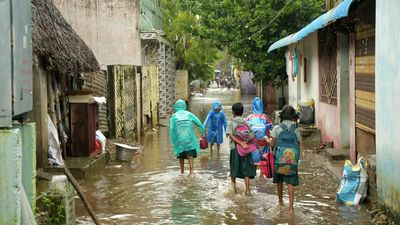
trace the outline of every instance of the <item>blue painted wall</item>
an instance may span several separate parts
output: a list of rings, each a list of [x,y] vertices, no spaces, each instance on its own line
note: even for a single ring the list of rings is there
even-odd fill
[[[21,223],[21,202],[20,193],[22,185],[21,181],[22,175],[22,144],[21,133],[19,129],[5,129],[0,131],[0,225],[16,225]]]
[[[141,0],[140,3],[140,31],[152,31],[153,29],[158,30],[162,30],[163,17],[162,14],[160,0]]]
[[[400,213],[400,176],[398,175],[400,170],[400,141],[398,135],[400,132],[400,67],[399,59],[400,45],[400,34],[399,36],[400,25],[399,21],[400,17],[399,11],[400,5],[400,0],[386,0],[384,1],[376,1],[376,133],[377,173],[378,195],[385,204],[394,210]]]

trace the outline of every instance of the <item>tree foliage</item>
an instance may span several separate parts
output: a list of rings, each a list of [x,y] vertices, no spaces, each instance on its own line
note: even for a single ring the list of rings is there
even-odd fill
[[[185,20],[183,17],[181,23],[189,23],[183,28],[183,24],[173,27],[171,31],[181,29],[187,31],[192,29],[191,34],[196,34],[188,39],[191,40],[196,40],[202,48],[195,50],[205,51],[211,49],[215,46],[221,50],[227,48],[230,55],[240,60],[243,66],[242,70],[249,70],[255,73],[257,79],[262,79],[268,82],[273,83],[286,79],[284,52],[285,48],[278,49],[267,54],[268,47],[276,41],[286,36],[299,30],[323,12],[323,8],[324,0],[213,0],[165,0],[168,4],[169,19],[178,20],[182,12],[188,17]],[[188,51],[183,42],[179,51]],[[179,10],[170,6],[179,6]],[[194,51],[197,56],[199,52]],[[203,40],[207,45],[202,44]],[[169,23],[173,26],[174,23]]]
[[[194,2],[181,0],[162,0],[162,6],[164,14],[164,29],[167,35],[167,39],[174,43],[176,62],[176,69],[186,69],[189,73],[190,79],[201,79],[206,80],[210,79],[213,75],[214,68],[213,67],[214,62],[218,59],[218,50],[211,39],[203,38],[200,34],[205,30],[200,20],[199,15],[193,13],[191,9]]]

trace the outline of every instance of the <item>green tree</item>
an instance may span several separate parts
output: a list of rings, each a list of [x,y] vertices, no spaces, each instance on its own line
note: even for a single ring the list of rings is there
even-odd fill
[[[210,40],[214,45],[220,49],[227,48],[229,54],[241,61],[244,70],[250,70],[254,72],[257,79],[262,79],[270,83],[278,83],[283,81],[287,78],[285,70],[284,48],[278,49],[268,54],[267,53],[269,46],[278,40],[286,36],[299,30],[313,19],[322,13],[323,9],[324,0],[222,0],[218,1],[212,0],[204,0],[200,1],[192,0],[176,0],[172,2],[184,2],[185,9],[189,11],[193,14],[199,16],[197,23],[201,23],[198,30],[198,34],[201,38]]]
[[[200,79],[207,80],[213,77],[213,70],[214,72],[213,64],[218,58],[218,50],[213,43],[215,43],[210,39],[205,38],[200,34],[205,30],[200,20],[199,14],[194,14],[192,9],[194,9],[196,4],[194,1],[174,0],[162,0],[162,6],[164,14],[164,29],[167,35],[167,39],[174,43],[176,62],[176,69],[187,69],[191,80],[196,79]]]

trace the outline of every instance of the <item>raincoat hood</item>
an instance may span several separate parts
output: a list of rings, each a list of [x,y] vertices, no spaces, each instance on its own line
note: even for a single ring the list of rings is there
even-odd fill
[[[252,108],[253,114],[263,114],[264,112],[264,108],[262,100],[258,97],[255,97],[252,103]]]
[[[221,102],[217,101],[215,101],[212,106],[212,110],[218,109],[222,110],[222,106]]]
[[[180,99],[176,101],[174,105],[174,111],[176,112],[184,110],[186,110],[187,107],[185,101],[184,101]]]
[[[226,132],[227,126],[227,122],[225,114],[222,109],[222,105],[220,101],[215,101],[212,106],[210,111],[208,114],[203,126],[208,127],[206,136],[207,140],[210,144],[214,144],[215,142],[218,144],[222,144],[223,140],[223,136],[224,129]],[[215,109],[219,109],[219,111],[215,113]]]

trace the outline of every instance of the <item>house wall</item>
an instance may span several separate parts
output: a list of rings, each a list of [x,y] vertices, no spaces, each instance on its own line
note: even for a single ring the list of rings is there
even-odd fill
[[[8,146],[7,151],[0,151],[0,176],[1,180],[0,185],[0,200],[2,204],[0,204],[0,224],[21,224],[21,201],[20,194],[22,185],[21,181],[22,177],[22,154],[21,133],[19,129],[15,128],[7,129],[0,130],[0,146]]]
[[[100,97],[104,97],[108,98],[108,81],[107,72],[105,71],[100,71],[96,73],[89,73],[85,74],[84,81],[83,89],[88,89],[93,91],[94,92],[94,96]],[[108,133],[109,129],[108,128],[108,116],[107,103],[99,105],[98,118],[98,128],[101,132],[106,133]]]
[[[295,46],[296,45],[292,45],[288,47],[288,49],[285,54],[286,62],[286,70],[288,77],[288,88],[289,92],[287,102],[287,104],[291,105],[295,107],[297,106],[297,103],[300,98],[299,97],[299,90],[302,87],[299,87],[298,80],[299,76],[300,78],[300,74],[295,78],[293,80],[292,74],[293,76],[293,67],[292,62],[290,58],[290,53],[294,50]],[[300,52],[298,48],[298,53]]]
[[[1,149],[0,154],[0,224],[11,224],[9,225],[25,224],[23,218],[22,213],[24,206],[22,200],[24,195],[26,195],[31,208],[35,209],[36,193],[36,160],[35,156],[36,150],[36,137],[35,124],[33,123],[13,125],[13,127],[0,130],[0,146],[8,146],[7,151]]]
[[[109,0],[105,1],[95,0],[88,0],[84,1],[80,0],[53,0],[54,5],[58,8],[68,22],[79,36],[81,37],[94,53],[102,69],[106,70],[106,65],[141,65],[141,55],[140,53],[141,45],[139,37],[139,6],[137,0]]]
[[[394,135],[399,133],[400,119],[397,112],[400,112],[400,99],[398,96],[400,92],[400,68],[398,65],[397,54],[400,50],[400,36],[397,34],[400,29],[400,24],[392,18],[399,18],[398,9],[400,6],[400,1],[396,0],[388,0],[384,1],[376,1],[376,82],[376,100],[376,140],[377,176],[378,192],[379,196],[385,204],[400,214],[400,176],[395,176],[396,171],[400,171],[400,164],[397,162],[400,157],[400,140]]]
[[[318,36],[316,31],[302,41],[302,64],[300,72],[301,72],[301,78],[297,81],[301,83],[301,95],[300,100],[306,100],[313,99],[315,103],[318,101],[319,93],[319,86],[318,63]],[[316,103],[315,107],[315,111],[314,115],[317,115],[319,111]]]
[[[304,101],[312,99],[316,102],[318,102],[319,94],[319,74],[318,67],[319,69],[318,60],[318,36],[316,32],[315,32],[301,41],[298,46],[299,66],[299,73],[293,81],[292,76],[292,63],[289,57],[290,51],[293,51],[294,45],[290,46],[286,52],[287,72],[289,79],[288,85],[289,91],[288,103],[296,108],[298,100],[304,100]],[[315,115],[317,115],[319,106],[318,104],[315,104]],[[316,121],[316,122],[318,126],[318,121]]]
[[[338,101],[340,126],[339,125],[340,137],[338,147],[343,148],[349,148],[350,142],[350,105],[349,76],[349,43],[347,34],[339,33],[338,36],[338,55],[337,66],[338,76],[337,74]]]

